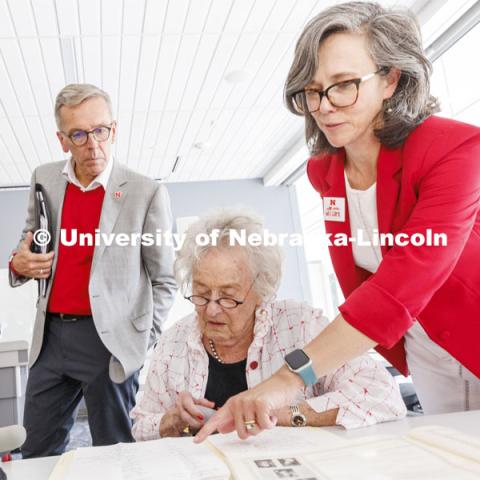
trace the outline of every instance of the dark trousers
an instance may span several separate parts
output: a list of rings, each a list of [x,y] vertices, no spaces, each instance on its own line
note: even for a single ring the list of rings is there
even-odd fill
[[[109,377],[109,363],[111,355],[99,338],[91,317],[81,317],[75,321],[64,321],[57,315],[47,315],[42,352],[30,371],[26,391],[24,425],[27,431],[27,438],[22,448],[23,458],[29,458],[62,454],[68,444],[70,431],[74,423],[80,401],[83,395],[87,408],[89,426],[94,446],[109,445],[121,442],[133,442],[129,412],[134,406],[136,393],[138,389],[138,371],[121,384],[113,383]]]

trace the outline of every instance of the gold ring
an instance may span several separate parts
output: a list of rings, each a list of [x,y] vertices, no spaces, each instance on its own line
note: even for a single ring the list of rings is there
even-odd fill
[[[41,276],[43,273],[43,269],[40,269],[39,272]]]
[[[250,430],[254,429],[256,425],[256,421],[254,420],[250,420],[248,421],[244,421],[244,424],[247,431]]]

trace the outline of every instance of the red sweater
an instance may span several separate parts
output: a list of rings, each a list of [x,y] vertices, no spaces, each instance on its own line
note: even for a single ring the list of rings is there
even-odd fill
[[[101,211],[105,192],[102,187],[83,193],[77,186],[69,183],[65,193],[61,222],[61,227],[65,232],[64,237],[68,243],[75,238],[75,232],[71,232],[76,229],[77,237],[77,242],[71,246],[63,245],[60,241],[57,256],[57,263],[48,305],[49,312],[83,315],[91,315],[91,309],[88,290],[90,273],[94,250],[94,245],[79,245],[79,238],[81,233],[90,233],[94,238],[95,230],[99,225]]]

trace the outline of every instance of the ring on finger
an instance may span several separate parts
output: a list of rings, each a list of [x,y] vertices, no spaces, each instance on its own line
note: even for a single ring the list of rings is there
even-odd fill
[[[243,422],[247,431],[249,431],[255,428],[256,426],[256,421],[254,420],[248,420]]]
[[[41,269],[39,271],[40,275],[42,275],[44,271],[45,270]]]

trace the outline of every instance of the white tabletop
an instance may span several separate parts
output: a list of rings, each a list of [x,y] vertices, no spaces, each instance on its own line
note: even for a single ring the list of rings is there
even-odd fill
[[[480,438],[480,410],[439,415],[408,417],[402,420],[384,423],[370,427],[363,428],[352,430],[346,430],[340,427],[327,427],[328,430],[345,438],[358,438],[364,436],[379,434],[394,434],[403,435],[413,428],[426,425],[439,425],[453,428],[470,435]],[[20,460],[14,461],[1,464],[7,475],[8,480],[48,480],[49,476],[53,469],[59,457],[47,457],[38,459]]]
[[[452,428],[473,436],[480,438],[480,410],[437,415],[423,415],[408,417],[399,421],[386,422],[369,427],[350,430],[346,430],[341,427],[327,427],[328,430],[345,438],[357,438],[368,435],[383,434],[393,434],[402,435],[406,434],[413,428],[428,425],[438,425]]]
[[[48,480],[49,477],[59,457],[43,457],[43,458],[23,460],[19,460],[3,463],[0,464],[7,476],[7,480]]]

